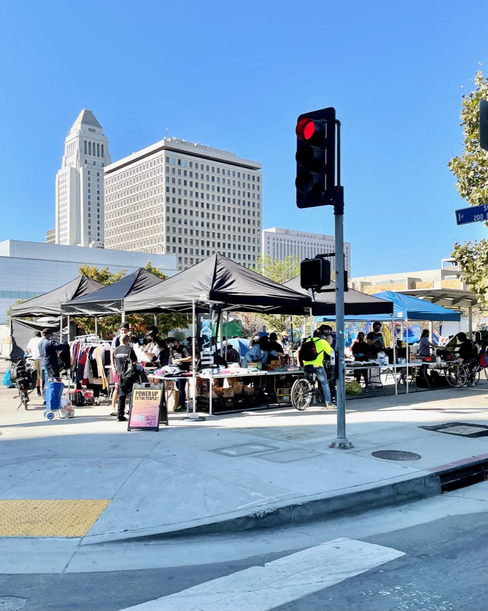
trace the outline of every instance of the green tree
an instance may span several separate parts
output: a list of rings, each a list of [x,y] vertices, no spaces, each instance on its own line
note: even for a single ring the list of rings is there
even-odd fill
[[[463,96],[461,114],[461,125],[463,129],[463,150],[462,154],[451,159],[447,165],[456,178],[456,186],[459,193],[470,205],[475,206],[488,203],[488,153],[479,147],[479,99],[488,99],[488,78],[483,75],[482,71],[478,71],[474,80],[474,90]],[[480,242],[470,241],[463,244],[455,243],[452,255],[456,260],[463,272],[465,281],[469,288],[476,293],[484,304],[488,304],[488,240],[483,238]]]
[[[252,270],[282,285],[300,274],[300,258],[296,255],[287,256],[283,259],[275,259],[268,255],[264,255],[259,258],[257,264]],[[260,313],[259,318],[267,325],[267,330],[279,332],[286,331],[290,324],[290,315],[261,315]]]
[[[87,276],[107,286],[122,279],[126,274],[126,270],[122,270],[116,273],[110,272],[108,268],[99,269],[95,266],[91,267],[85,264],[79,267],[79,273]],[[187,327],[189,320],[188,316],[183,314],[167,313],[157,315],[157,324],[159,333],[163,337],[174,329],[182,327]],[[149,328],[155,324],[153,314],[130,314],[126,316],[126,321],[133,326],[136,333],[146,333]],[[115,315],[103,317],[98,319],[98,334],[102,337],[106,337],[115,332],[119,328],[121,320],[121,316]],[[95,329],[95,322],[94,318],[80,318],[76,317],[75,319],[78,324],[84,328],[87,333],[94,333]],[[164,280],[168,277],[160,270],[152,266],[150,261],[143,268]]]

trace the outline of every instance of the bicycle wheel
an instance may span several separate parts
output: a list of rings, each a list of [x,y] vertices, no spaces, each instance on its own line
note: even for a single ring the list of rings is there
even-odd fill
[[[459,388],[463,386],[466,382],[466,375],[463,369],[464,366],[457,363],[450,363],[446,370],[446,378],[449,385],[455,388]]]
[[[292,387],[291,394],[291,401],[294,408],[301,411],[305,410],[309,406],[311,402],[313,393],[313,389],[311,384],[308,379],[304,378],[298,378],[294,383]]]
[[[26,390],[22,390],[20,391],[21,395],[21,401],[23,406],[25,410],[28,410],[28,404],[29,400],[28,391]]]

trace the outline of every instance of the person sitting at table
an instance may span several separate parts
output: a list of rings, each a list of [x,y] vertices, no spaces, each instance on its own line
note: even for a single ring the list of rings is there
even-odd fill
[[[277,341],[277,334],[273,332],[274,333],[270,333],[269,338],[269,342],[270,350],[274,350],[275,352],[283,354],[284,352],[282,345]]]
[[[365,342],[365,336],[363,332],[359,332],[357,336],[357,340],[352,347],[352,353],[356,361],[368,361],[370,354],[370,349],[369,345]],[[369,383],[368,374],[368,369],[354,369],[354,376],[357,382],[360,383],[361,375],[363,376],[366,387]]]
[[[267,336],[262,336],[248,351],[245,356],[246,362],[261,362],[265,365],[268,361],[268,358],[271,356],[276,358],[280,356],[276,351],[270,349],[269,341]]]
[[[228,343],[226,346],[226,354],[227,362],[230,363],[239,363],[240,359],[240,356],[238,351],[234,348],[232,344]]]
[[[159,355],[161,351],[158,344],[155,340],[151,333],[148,333],[141,348],[142,351],[146,357],[148,362],[157,362]]]

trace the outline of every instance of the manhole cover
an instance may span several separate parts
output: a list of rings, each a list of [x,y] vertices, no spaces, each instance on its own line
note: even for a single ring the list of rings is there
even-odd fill
[[[372,456],[382,459],[389,460],[404,461],[417,460],[421,458],[421,455],[414,453],[406,451],[392,450],[382,450],[378,451],[372,452]]]
[[[424,426],[418,427],[430,431],[434,431],[442,433],[461,436],[471,438],[475,438],[488,436],[488,427],[478,424],[459,422],[450,422],[432,426]]]

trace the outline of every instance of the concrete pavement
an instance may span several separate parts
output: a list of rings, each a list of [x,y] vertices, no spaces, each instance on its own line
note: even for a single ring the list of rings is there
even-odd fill
[[[180,534],[218,532],[291,523],[411,501],[441,493],[435,471],[447,463],[473,459],[488,452],[486,437],[468,438],[418,428],[449,422],[466,422],[488,426],[488,399],[486,382],[472,389],[451,389],[348,402],[348,437],[355,446],[349,450],[331,450],[328,446],[335,437],[335,412],[314,408],[301,413],[290,408],[210,418],[200,423],[187,423],[180,414],[170,414],[170,425],[157,432],[127,431],[125,423],[118,423],[108,416],[109,406],[77,408],[74,420],[49,422],[42,417],[43,406],[37,401],[37,409],[16,412],[15,390],[0,388],[0,515],[3,501],[104,500],[109,502],[80,539],[82,544]],[[419,453],[419,461],[397,462],[373,458],[372,451],[393,449]],[[39,521],[39,511],[34,503],[32,519]],[[46,512],[45,523],[53,521],[44,505],[38,505]],[[21,535],[30,536],[26,525]]]

